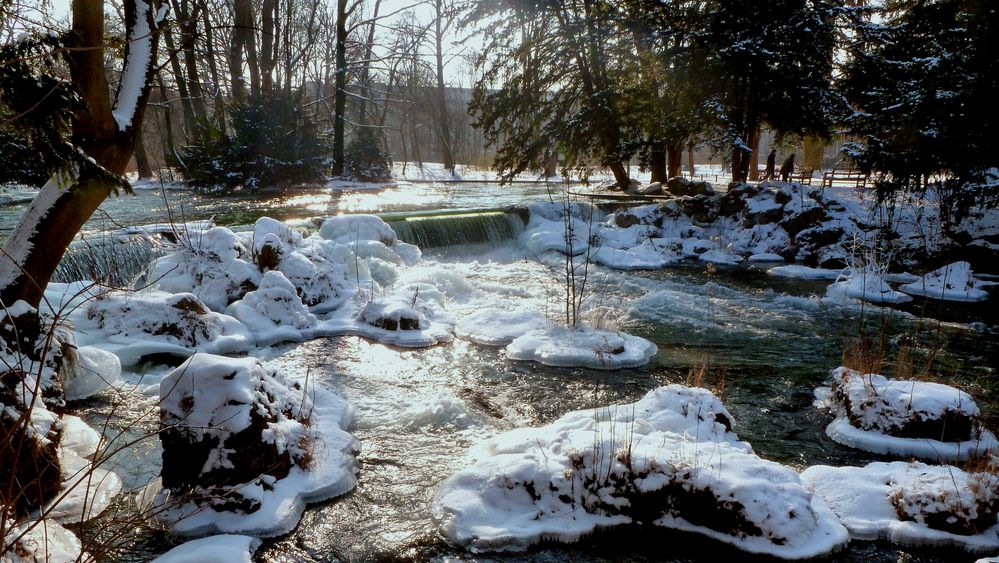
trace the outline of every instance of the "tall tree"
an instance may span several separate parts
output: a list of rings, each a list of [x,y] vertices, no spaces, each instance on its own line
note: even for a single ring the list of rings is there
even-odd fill
[[[939,209],[945,226],[950,227],[972,203],[999,200],[999,176],[994,171],[999,165],[996,137],[999,120],[995,99],[999,99],[999,9],[989,0],[914,0],[888,3],[878,10],[877,23],[859,21],[840,86],[852,105],[847,121],[850,132],[860,140],[845,149],[863,170],[873,173],[879,200],[889,201],[902,191],[922,196],[931,187],[941,199]]]
[[[156,0],[122,0],[122,8],[125,24],[125,43],[120,81],[112,91],[105,74],[105,20],[104,3],[92,0],[74,0],[72,4],[72,30],[75,42],[67,53],[72,82],[82,101],[72,116],[70,141],[73,151],[83,156],[49,181],[28,207],[0,250],[0,303],[9,306],[20,299],[37,308],[43,292],[65,250],[81,227],[104,200],[118,189],[127,185],[121,177],[133,152],[156,67],[156,56],[159,32],[166,13]],[[5,88],[2,94],[6,99],[17,94]]]

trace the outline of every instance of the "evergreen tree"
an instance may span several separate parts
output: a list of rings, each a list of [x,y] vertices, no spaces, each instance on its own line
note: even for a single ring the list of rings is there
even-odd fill
[[[688,56],[691,68],[701,68],[702,108],[712,113],[720,129],[717,139],[732,149],[733,180],[746,180],[752,159],[752,147],[763,125],[779,134],[827,134],[831,116],[837,104],[831,87],[832,73],[837,37],[836,22],[842,6],[841,0],[752,0],[744,2],[709,0],[702,3],[693,3],[690,17],[697,18]]]
[[[295,96],[289,93],[275,92],[270,95],[252,96],[231,107],[231,134],[212,124],[203,122],[194,136],[198,141],[183,148],[180,154],[181,166],[188,181],[192,186],[225,191],[240,188],[255,190],[259,188],[322,181],[330,169],[330,143],[317,129],[311,118],[298,107]]]
[[[954,224],[972,203],[994,201],[997,196],[995,167],[999,166],[999,112],[995,103],[999,96],[999,6],[992,0],[918,0],[888,3],[873,20],[881,23],[860,22],[850,49],[850,58],[839,86],[855,109],[847,119],[850,132],[860,140],[846,147],[847,152],[863,170],[874,174],[876,191],[881,202],[893,200],[900,192],[923,194],[932,187],[941,200],[940,211],[945,227]]]

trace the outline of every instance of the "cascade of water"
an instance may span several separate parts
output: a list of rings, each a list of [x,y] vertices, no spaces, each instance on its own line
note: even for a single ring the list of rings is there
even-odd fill
[[[426,248],[434,248],[481,243],[496,244],[515,237],[524,229],[524,222],[516,213],[496,211],[414,217],[389,222],[399,239]]]
[[[151,238],[143,235],[133,235],[121,237],[108,235],[94,240],[84,240],[75,242],[67,249],[51,280],[55,282],[66,282],[90,280],[116,287],[126,286],[156,258],[163,254],[160,244]]]

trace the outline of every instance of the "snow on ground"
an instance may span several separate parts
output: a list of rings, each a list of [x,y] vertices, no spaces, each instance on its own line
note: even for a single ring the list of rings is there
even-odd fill
[[[556,326],[546,329],[538,329],[527,331],[508,344],[505,350],[506,357],[515,360],[531,360],[550,366],[573,367],[583,367],[608,370],[637,367],[648,363],[658,352],[656,345],[645,339],[617,331],[602,330],[584,325],[574,327]]]
[[[331,392],[306,381],[293,381],[286,385],[281,375],[265,368],[254,358],[235,359],[200,354],[193,357],[164,380],[160,385],[161,406],[166,424],[181,424],[181,434],[197,441],[207,438],[217,443],[201,470],[201,479],[215,479],[229,471],[240,471],[239,464],[256,455],[251,444],[235,445],[225,442],[231,437],[259,431],[261,439],[281,452],[288,452],[293,462],[286,476],[279,478],[264,474],[249,482],[231,486],[231,493],[255,506],[256,510],[212,501],[218,493],[208,492],[207,504],[181,495],[173,496],[167,488],[156,494],[157,519],[181,535],[200,535],[218,533],[240,533],[268,537],[286,533],[297,525],[307,502],[318,502],[339,496],[353,488],[356,482],[356,445],[352,436],[344,430],[350,423],[350,411],[343,399]],[[252,421],[257,415],[265,417],[264,428],[256,428]],[[175,466],[184,471],[185,460],[175,460]],[[253,459],[253,463],[270,466],[266,460]],[[260,413],[257,405],[265,405],[268,412]],[[154,481],[149,487],[159,488],[160,483]],[[304,423],[297,420],[298,415],[306,417]]]
[[[931,272],[916,280],[901,286],[900,290],[908,294],[923,296],[936,299],[958,301],[982,301],[988,297],[988,292],[983,288],[987,285],[975,278],[968,262],[961,261],[953,263]]]
[[[979,407],[968,394],[953,387],[933,382],[888,379],[878,374],[864,374],[842,367],[833,371],[832,386],[816,389],[817,406],[830,409],[837,417],[825,430],[833,440],[845,445],[877,453],[945,461],[953,461],[983,456],[988,452],[999,450],[999,445],[992,433],[981,425]]]
[[[999,548],[999,528],[996,524],[998,478],[992,473],[968,473],[952,466],[936,466],[915,462],[878,462],[862,467],[812,466],[803,471],[800,477],[803,483],[825,501],[854,538],[868,540],[882,538],[895,543],[916,546],[957,546],[972,552],[994,551]]]
[[[154,559],[152,563],[251,563],[253,555],[261,543],[260,539],[251,536],[222,534],[203,538],[186,542],[175,547],[166,553]]]
[[[485,441],[469,453],[477,461],[445,480],[434,501],[433,512],[449,540],[478,552],[524,550],[543,539],[571,542],[600,529],[639,522],[703,534],[746,551],[789,559],[807,558],[827,554],[847,543],[847,533],[828,509],[802,486],[794,470],[760,459],[732,431],[732,418],[716,396],[702,389],[673,385],[653,390],[636,403],[571,412],[545,427],[516,429]]]

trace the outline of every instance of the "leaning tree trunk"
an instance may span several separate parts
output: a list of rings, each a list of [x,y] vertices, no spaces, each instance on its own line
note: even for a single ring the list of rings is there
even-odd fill
[[[91,166],[71,175],[57,175],[46,184],[28,207],[0,250],[0,303],[9,306],[20,299],[37,308],[43,292],[70,242],[96,209],[118,186],[111,175],[121,175],[131,157],[155,70],[159,25],[156,0],[125,0],[126,41],[122,77],[112,105],[105,73],[104,30],[104,4],[93,0],[73,0],[73,29],[79,43],[69,54],[71,78],[85,102],[85,108],[77,112],[72,125],[72,141],[106,172]]]

